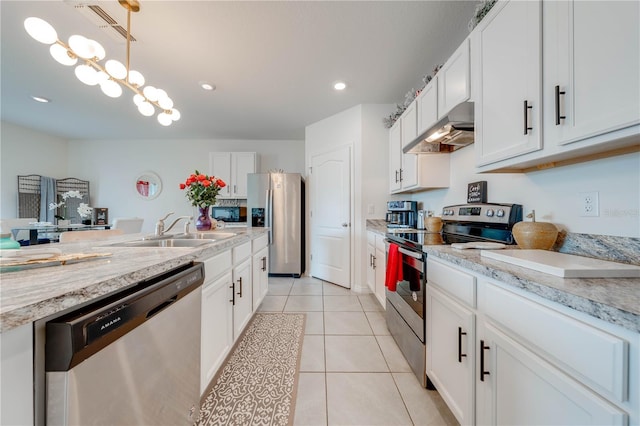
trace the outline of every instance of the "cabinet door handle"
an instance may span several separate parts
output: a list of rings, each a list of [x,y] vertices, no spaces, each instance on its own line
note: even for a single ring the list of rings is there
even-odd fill
[[[484,376],[486,375],[490,375],[490,372],[486,371],[485,370],[484,364],[485,356],[485,350],[491,349],[490,348],[489,346],[485,346],[484,341],[485,340],[480,340],[480,381],[484,381]]]
[[[232,280],[232,282],[231,286],[228,287],[231,289],[232,289],[232,299],[230,301],[234,307],[235,305],[235,284]]]
[[[462,364],[462,359],[463,357],[467,357],[467,355],[462,353],[462,336],[466,336],[468,334],[465,332],[463,332],[461,327],[458,327],[458,362]]]
[[[528,104],[528,100],[524,100],[524,135],[527,135],[529,131],[533,129],[532,127],[529,127],[529,109],[532,109],[532,106]]]
[[[239,284],[239,292],[237,293],[241,298],[243,297],[242,294],[242,290],[243,286],[242,285],[242,278],[241,276],[238,280]]]
[[[266,271],[266,256],[263,256],[261,260],[262,260],[262,267],[261,269],[262,271]]]
[[[395,183],[398,183],[399,181],[399,171],[397,170],[395,170]]]
[[[403,180],[403,170],[401,167],[399,172],[400,176],[400,182],[404,181]]]
[[[566,116],[562,115],[560,115],[560,95],[564,95],[567,93],[564,91],[560,91],[560,86],[556,84],[555,89],[555,121],[556,125],[560,125],[560,120],[562,119],[566,119]]]
[[[237,194],[237,185],[234,184],[233,187],[233,193],[236,194]]]

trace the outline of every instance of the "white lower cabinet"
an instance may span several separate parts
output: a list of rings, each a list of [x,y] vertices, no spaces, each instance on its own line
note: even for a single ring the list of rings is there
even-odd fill
[[[429,255],[427,263],[427,373],[460,424],[497,425],[616,425],[640,424],[640,334],[576,311],[564,306],[434,257]]]
[[[385,279],[386,277],[386,256],[385,237],[381,235],[376,235],[375,254],[374,258],[375,280],[375,295],[383,308],[386,308]]]
[[[386,263],[385,237],[369,230],[367,236],[367,269],[366,278],[368,287],[378,300],[384,309],[386,301],[385,288]]]
[[[490,323],[482,323],[478,329],[483,338],[479,340],[478,382],[478,424],[483,425],[582,425],[626,425],[629,419],[626,413],[608,402],[533,352],[517,342],[517,336],[512,337]]]
[[[232,297],[231,252],[227,251],[204,261],[205,269],[205,281],[202,288],[201,331],[201,351],[200,388],[201,394],[205,392],[217,370],[229,352],[233,344],[233,306],[231,301]]]
[[[213,377],[233,345],[233,307],[231,302],[231,285],[232,281],[231,272],[227,272],[221,277],[213,281],[205,283],[202,294],[201,345],[201,395],[206,390]]]
[[[234,321],[233,319],[234,340],[238,339],[240,335],[251,318],[253,313],[252,296],[251,265],[251,259],[248,259],[233,268],[233,287],[234,292],[233,301]]]
[[[0,333],[0,425],[23,425],[34,424],[34,386],[33,363],[33,324],[29,323],[19,327]]]
[[[264,247],[253,255],[253,311],[255,312],[262,302],[268,291],[268,277],[269,269],[268,247]]]
[[[428,286],[426,294],[427,314],[427,346],[426,369],[427,375],[434,384],[458,421],[463,425],[474,424],[474,368],[475,316],[472,311],[451,298],[434,286]]]

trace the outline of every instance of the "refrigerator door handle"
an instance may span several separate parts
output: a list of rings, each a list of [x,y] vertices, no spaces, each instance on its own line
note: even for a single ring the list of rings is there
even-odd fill
[[[269,227],[268,236],[269,234],[269,239],[268,243],[272,245],[273,237],[273,228],[272,230],[273,224],[273,190],[267,190],[266,208],[265,216],[266,218],[266,226]]]

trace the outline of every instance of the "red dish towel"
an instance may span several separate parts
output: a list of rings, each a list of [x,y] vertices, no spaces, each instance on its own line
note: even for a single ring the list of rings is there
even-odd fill
[[[385,286],[391,291],[396,291],[397,282],[403,280],[403,275],[402,260],[398,245],[390,243],[386,269]]]

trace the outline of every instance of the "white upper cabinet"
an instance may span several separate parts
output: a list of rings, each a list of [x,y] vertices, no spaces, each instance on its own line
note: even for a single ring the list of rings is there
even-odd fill
[[[437,73],[437,77],[438,97],[437,101],[438,109],[438,119],[442,118],[447,114],[457,105],[470,99],[470,43],[467,37],[463,42]]]
[[[443,188],[449,186],[449,177],[450,163],[449,154],[442,154],[438,153],[417,155],[403,153],[403,147],[417,137],[418,131],[418,113],[417,102],[415,99],[392,127],[389,134],[390,188],[390,193],[408,192],[431,188]]]
[[[475,109],[476,138],[475,145],[477,165],[483,165],[542,149],[541,94],[541,3],[537,1],[510,1],[496,3],[493,10],[486,16],[477,29],[476,34],[480,56],[479,72],[481,82]]]
[[[640,122],[640,32],[639,27],[640,3],[636,1],[550,1],[543,3],[543,62],[545,143],[564,145],[592,136],[631,126]]]
[[[474,57],[474,65],[478,62],[477,78],[479,82],[475,98],[476,136],[475,147],[478,171],[483,172],[498,170],[527,170],[576,162],[633,150],[640,130],[640,3],[636,1],[532,1],[499,1],[472,34],[472,52],[479,51]]]
[[[400,191],[401,185],[400,175],[402,166],[402,145],[400,120],[398,119],[390,129],[389,136],[389,174],[390,192],[392,193]]]
[[[210,168],[209,173],[224,180],[227,185],[219,191],[219,198],[247,198],[247,174],[252,173],[256,173],[257,165],[257,156],[255,152],[212,152],[210,155]]]
[[[418,119],[418,134],[421,134],[430,129],[438,120],[438,76],[436,75],[423,89],[416,99]]]

